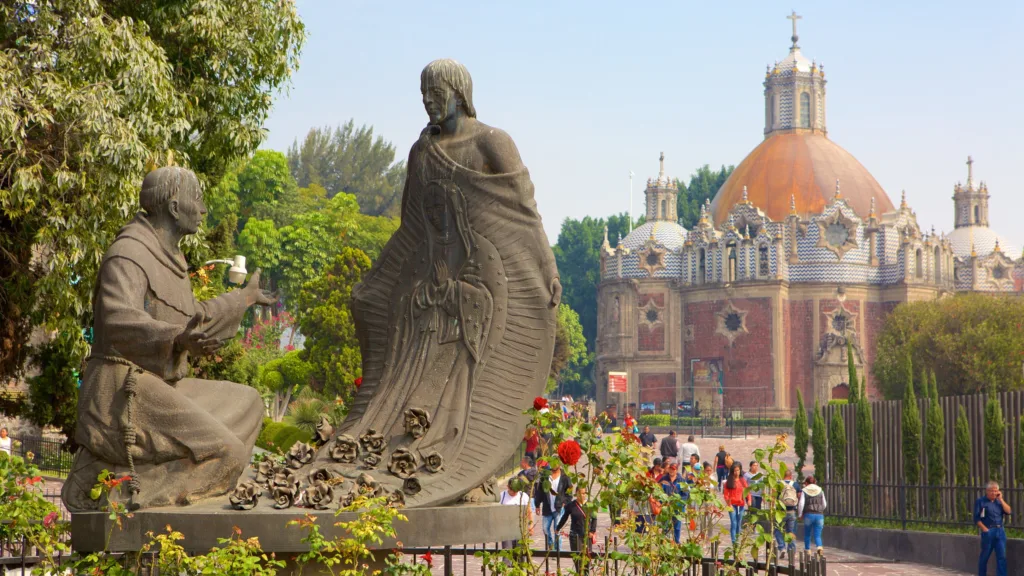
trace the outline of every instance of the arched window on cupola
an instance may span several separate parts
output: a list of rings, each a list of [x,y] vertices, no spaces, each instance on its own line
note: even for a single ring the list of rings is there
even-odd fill
[[[800,96],[800,126],[804,128],[810,128],[810,112],[811,114],[810,96],[808,92],[802,92]]]
[[[770,103],[769,118],[769,129],[774,129],[775,125],[776,112],[777,106],[777,96],[774,94],[772,94]]]
[[[737,281],[737,263],[736,246],[734,242],[730,242],[727,249],[728,255],[728,277],[724,280],[727,282],[733,282]]]
[[[980,222],[980,208],[977,204],[974,207],[974,224],[979,224]]]
[[[661,209],[660,218],[665,219],[668,217],[667,208],[667,203],[665,199],[661,200]]]
[[[935,281],[937,284],[942,282],[941,269],[941,254],[940,247],[936,246],[934,249],[934,267]]]
[[[916,251],[916,278],[923,278],[924,273],[923,272],[924,268],[923,259],[923,253],[919,247]]]
[[[706,252],[705,248],[700,248],[699,253],[699,258],[697,280],[696,278],[697,284],[702,284],[705,282],[706,274]]]
[[[767,245],[762,244],[759,248],[759,261],[758,259],[759,275],[762,277],[766,277],[770,275],[769,249]]]

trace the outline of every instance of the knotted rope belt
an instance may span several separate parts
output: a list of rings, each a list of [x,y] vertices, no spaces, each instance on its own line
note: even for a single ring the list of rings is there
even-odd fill
[[[144,373],[143,369],[130,361],[121,357],[105,355],[93,355],[86,360],[98,359],[128,367],[123,384],[123,390],[126,397],[125,415],[126,417],[123,426],[123,438],[129,469],[130,478],[128,482],[130,495],[129,506],[130,510],[135,508],[134,498],[141,490],[141,485],[136,472],[131,448],[136,444],[137,437],[134,425],[133,411],[134,401],[137,394],[137,375]]]

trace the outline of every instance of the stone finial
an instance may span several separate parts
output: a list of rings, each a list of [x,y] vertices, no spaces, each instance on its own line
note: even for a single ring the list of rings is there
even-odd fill
[[[969,155],[966,162],[968,169],[967,182],[967,186],[970,190],[973,186],[973,158]]]
[[[610,245],[608,235],[608,226],[606,225],[604,226],[603,235],[603,241],[602,246],[605,247],[609,247]]]
[[[906,200],[906,194],[905,190],[902,190],[901,195],[901,201],[900,208],[905,210],[908,206]]]
[[[972,240],[971,247],[971,251],[970,255],[972,258],[977,257],[977,254],[975,249],[975,245],[973,241]]]
[[[744,232],[744,239],[750,240],[749,224],[748,223],[745,227]]]
[[[837,200],[841,198],[840,182],[839,178],[836,179],[835,192],[834,199]]]
[[[742,201],[744,204],[749,203],[748,196],[747,186],[745,185],[743,186],[742,195]]]
[[[876,216],[876,201],[874,195],[871,199],[870,203],[869,218],[875,218]]]
[[[1001,249],[1000,246],[998,237],[995,241],[995,244],[993,248],[993,252],[997,252],[1001,253]]]
[[[664,152],[660,153],[659,161],[660,165],[659,170],[659,175],[658,179],[659,183],[665,181],[666,181],[665,175],[664,160],[665,159]]]

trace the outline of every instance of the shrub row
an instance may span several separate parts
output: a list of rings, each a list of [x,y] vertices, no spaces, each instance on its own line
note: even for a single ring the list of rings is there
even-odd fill
[[[282,422],[275,422],[265,417],[263,427],[256,441],[257,446],[271,452],[286,452],[297,442],[310,442],[312,437],[308,432],[294,426],[289,425]]]
[[[638,420],[639,426],[665,427],[676,426],[680,427],[699,426],[703,423],[714,425],[714,421],[709,421],[703,418],[695,417],[674,417],[667,415],[641,415]],[[794,419],[766,418],[749,418],[726,420],[725,425],[744,426],[755,426],[789,428],[793,426]]]

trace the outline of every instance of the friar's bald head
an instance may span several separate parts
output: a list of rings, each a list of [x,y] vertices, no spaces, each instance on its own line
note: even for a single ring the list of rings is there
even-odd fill
[[[182,234],[195,234],[206,212],[206,208],[202,201],[202,189],[197,177],[192,171],[178,166],[166,166],[151,171],[144,179],[140,195],[140,205],[154,225],[159,225],[168,216]]]
[[[472,80],[467,68],[460,63],[453,59],[438,59],[428,64],[421,73],[421,92],[426,94],[431,87],[446,86],[455,92],[460,98],[464,115],[475,119],[476,113],[472,98]]]

